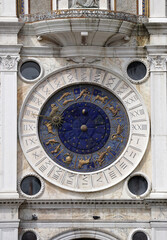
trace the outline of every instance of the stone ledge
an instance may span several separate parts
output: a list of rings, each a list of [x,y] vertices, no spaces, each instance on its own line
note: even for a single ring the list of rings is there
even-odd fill
[[[46,208],[44,209],[57,208],[106,208],[134,208],[150,208],[155,206],[159,206],[166,207],[167,205],[167,199],[161,199],[157,200],[153,199],[137,200],[78,200],[80,199],[72,200],[48,200],[44,199],[46,200],[25,200],[25,201],[21,206],[21,208],[34,208],[39,209]]]

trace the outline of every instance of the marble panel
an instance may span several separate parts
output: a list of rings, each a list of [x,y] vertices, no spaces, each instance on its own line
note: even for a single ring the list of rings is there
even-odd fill
[[[137,7],[136,2],[138,1],[130,0],[123,1],[121,0],[117,0],[116,3],[116,10],[118,11],[130,13],[135,14],[137,13]]]
[[[30,0],[30,12],[31,14],[36,13],[38,13],[40,10],[41,14],[43,12],[47,12],[51,11],[51,0],[39,0],[33,1],[35,0]]]

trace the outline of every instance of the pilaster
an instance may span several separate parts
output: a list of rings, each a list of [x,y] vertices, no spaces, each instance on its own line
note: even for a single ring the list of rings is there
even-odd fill
[[[17,187],[17,65],[19,58],[19,53],[21,46],[16,46],[6,47],[6,52],[12,51],[10,55],[5,54],[4,51],[5,46],[1,46],[3,49],[3,51],[0,50],[1,54],[0,61],[0,68],[1,90],[1,112],[2,112],[0,121],[1,125],[1,137],[2,141],[0,143],[0,170],[1,168],[0,177],[0,198],[18,198]]]
[[[152,154],[152,168],[153,172],[152,181],[152,192],[151,196],[155,198],[165,198],[167,195],[167,180],[166,176],[167,168],[166,158],[167,154],[167,124],[166,126],[167,118],[167,71],[166,67],[167,55],[165,54],[162,55],[162,50],[160,55],[155,55],[155,48],[152,46],[148,46],[147,49],[149,53],[148,59],[150,62],[150,66],[151,88],[151,132]]]
[[[159,21],[161,21],[161,18],[165,18],[166,16],[166,4],[165,0],[158,0],[160,1],[155,0],[151,0],[150,3],[150,18],[159,18]]]

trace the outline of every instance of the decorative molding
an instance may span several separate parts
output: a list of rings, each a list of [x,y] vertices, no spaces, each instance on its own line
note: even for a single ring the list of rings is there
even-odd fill
[[[2,222],[0,219],[0,229],[7,229],[14,228],[12,229],[17,228],[19,227],[20,220],[4,220],[4,218]]]
[[[18,207],[26,200],[22,199],[7,199],[3,198],[5,199],[0,199],[0,208],[3,208],[11,206],[13,207],[14,206]]]
[[[17,71],[17,64],[20,59],[19,56],[12,56],[8,55],[6,56],[0,57],[0,71]]]
[[[110,234],[109,233],[97,230],[83,229],[75,229],[77,230],[68,231],[60,234],[52,238],[52,240],[59,240],[63,239],[70,240],[82,238],[100,239],[103,240],[118,240],[118,238],[117,237]]]
[[[144,24],[147,29],[149,33],[149,34],[154,35],[160,35],[158,34],[166,35],[167,33],[167,22],[148,22],[150,23],[146,23]],[[161,19],[163,18],[158,18]]]
[[[102,59],[91,57],[72,57],[74,58],[70,57],[72,58],[67,58],[67,61],[72,61],[72,62],[80,64],[87,63],[91,64],[97,62],[101,60]]]
[[[147,18],[142,16],[137,16],[137,15],[124,12],[117,12],[109,10],[95,9],[69,9],[65,10],[56,10],[52,12],[41,13],[31,14],[21,14],[19,18],[20,20],[20,22],[34,22],[48,20],[70,18],[90,18],[109,19],[117,19],[121,20],[135,23],[142,22],[146,22],[147,20]]]
[[[162,206],[166,207],[167,205],[167,199],[161,199],[157,200],[153,199],[135,200],[124,200],[126,199],[118,200],[78,200],[80,199],[74,200],[66,200],[62,199],[58,200],[48,200],[50,199],[37,200],[31,199],[33,200],[28,200],[24,201],[21,207],[21,208],[25,208],[46,209],[53,209],[51,208],[58,209],[62,208],[64,209],[68,209],[72,208],[77,209],[75,208],[84,209],[92,209],[96,208],[100,209],[109,208],[145,208],[149,208]]]
[[[0,23],[0,34],[18,34],[21,28],[23,27],[24,23],[18,22],[10,22],[12,21],[8,22],[2,21]]]
[[[21,49],[23,45],[22,44],[12,45],[6,45],[2,44],[4,45],[0,45],[0,55],[3,56],[8,55],[6,54],[13,56],[17,56],[19,54]]]
[[[131,228],[150,228],[150,222],[142,222],[144,221],[136,222],[127,222],[127,220],[124,221],[126,222],[123,222],[111,220],[106,221],[106,220],[101,221],[101,220],[76,220],[62,220],[58,219],[60,220],[50,220],[42,221],[44,220],[38,221],[28,221],[30,220],[24,221],[22,220],[20,224],[20,227],[24,229],[31,228],[41,228],[45,229],[46,228],[51,229],[55,229],[55,225],[58,229],[63,228],[73,228],[71,229],[77,228],[81,229],[81,226],[83,226],[90,229],[101,228],[99,229],[106,228],[110,228],[108,229],[117,228],[119,229],[124,228],[122,229]]]
[[[49,58],[56,57],[63,57],[68,58],[73,60],[73,62],[80,63],[82,63],[82,57],[86,57],[90,59],[94,58],[98,59],[106,57],[115,57],[115,55],[120,58],[142,58],[146,57],[146,50],[142,47],[131,46],[113,47],[109,47],[87,46],[83,46],[77,47],[72,46],[68,47],[23,47],[20,53],[21,57],[51,57]]]
[[[163,57],[160,55],[156,55],[158,56],[148,56],[148,58],[147,58],[150,63],[151,69],[151,71],[165,71],[166,69],[166,67],[167,57]]]

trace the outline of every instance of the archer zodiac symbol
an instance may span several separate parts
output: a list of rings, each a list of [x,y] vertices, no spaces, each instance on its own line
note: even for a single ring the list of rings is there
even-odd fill
[[[114,118],[116,116],[120,110],[120,108],[118,106],[118,104],[115,109],[114,106],[108,107],[105,108],[108,109],[112,112]]]
[[[60,150],[61,144],[60,144],[55,148],[56,149],[50,152],[52,153],[58,153]]]
[[[90,162],[91,156],[90,158],[86,158],[85,161],[83,158],[79,159],[79,161],[78,168],[81,169],[83,165],[91,163]]]
[[[123,138],[124,138],[121,134],[123,131],[123,125],[118,124],[120,125],[117,126],[117,130],[115,134],[112,134],[111,139],[112,140],[117,140],[121,142],[123,142]]]
[[[64,98],[72,94],[69,92],[67,92],[63,94],[58,100],[59,103],[63,98]]]
[[[87,96],[91,94],[90,93],[86,87],[85,89],[83,89],[80,93],[80,95],[75,99],[77,100],[81,98],[83,96],[85,100],[86,95]]]
[[[65,161],[64,158],[62,161],[65,163],[70,164],[73,158],[73,154],[67,153],[63,156],[65,157]]]
[[[109,145],[106,150],[107,151],[104,151],[100,153],[98,153],[99,157],[96,158],[96,161],[99,163],[100,167],[103,163],[105,159],[105,156],[108,155],[108,151],[109,152],[111,148]]]
[[[104,102],[109,99],[108,98],[107,96],[103,97],[102,97],[99,95],[96,96],[94,101],[98,100],[102,102],[102,103],[106,103]]]

